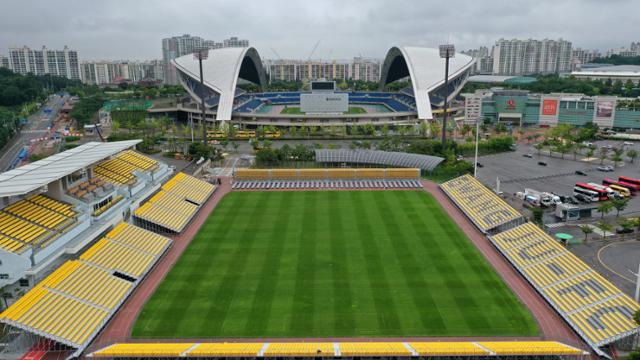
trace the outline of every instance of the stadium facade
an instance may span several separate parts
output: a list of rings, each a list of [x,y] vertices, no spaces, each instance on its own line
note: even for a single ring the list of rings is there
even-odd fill
[[[228,121],[234,124],[250,125],[295,126],[305,125],[322,126],[353,124],[412,124],[433,119],[433,111],[444,103],[444,62],[437,49],[414,47],[393,47],[388,51],[382,67],[379,91],[358,92],[354,91],[348,92],[349,106],[360,109],[343,113],[308,114],[286,110],[291,107],[299,109],[302,91],[249,93],[237,87],[240,81],[249,81],[264,90],[265,83],[265,73],[260,56],[253,47],[239,48],[210,49],[207,59],[203,61],[204,89],[200,85],[198,61],[191,54],[177,58],[172,62],[178,72],[179,80],[194,100],[192,104],[179,107],[178,111],[185,111],[189,120],[200,121],[199,98],[204,94],[207,108],[207,121],[219,125]],[[473,58],[458,53],[450,62],[449,97],[453,98],[463,87],[474,63]],[[387,92],[387,85],[395,81],[409,79],[412,85],[398,92]]]

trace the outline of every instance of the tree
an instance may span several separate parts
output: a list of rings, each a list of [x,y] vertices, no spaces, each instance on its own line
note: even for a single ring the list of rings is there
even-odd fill
[[[580,228],[585,237],[584,242],[587,243],[588,239],[588,235],[592,233],[594,231],[592,227],[588,225],[581,225]]]
[[[538,143],[534,145],[534,147],[538,152],[538,156],[542,155],[541,154],[541,152],[544,148],[544,147],[543,143]]]
[[[597,227],[602,230],[602,239],[604,239],[606,233],[611,231],[613,227],[612,225],[607,222],[603,220],[601,220],[596,223],[596,225]]]
[[[607,156],[609,149],[605,147],[601,147],[599,150],[600,158],[601,161],[600,164],[603,164],[604,161]]]
[[[591,158],[592,158],[594,154],[594,149],[592,148],[590,148],[587,150],[586,157],[590,159]]]
[[[622,156],[624,152],[624,149],[622,148],[614,148],[613,150],[612,161],[614,161],[614,166],[617,166],[618,162],[622,161],[623,160]]]
[[[630,163],[634,163],[634,161],[638,156],[639,154],[637,150],[631,149],[632,150],[628,150],[626,154],[629,158],[630,159]]]
[[[387,137],[389,133],[389,126],[388,124],[384,124],[381,129],[381,134],[384,136],[382,137]]]
[[[629,201],[629,199],[614,199],[610,201],[610,202],[613,208],[615,208],[616,212],[616,217],[619,217],[619,213],[625,209],[628,205]]]
[[[605,215],[609,213],[613,208],[613,205],[611,201],[607,201],[600,203],[597,208],[597,212],[601,213],[601,219],[603,219]]]
[[[539,225],[543,225],[543,217],[544,211],[539,207],[535,207],[533,208],[532,209],[532,221],[537,224]]]

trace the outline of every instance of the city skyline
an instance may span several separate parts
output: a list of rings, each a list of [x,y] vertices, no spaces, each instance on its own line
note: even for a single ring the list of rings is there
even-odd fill
[[[82,60],[145,60],[162,58],[160,47],[162,38],[188,33],[208,39],[220,40],[232,36],[250,40],[264,58],[306,59],[319,40],[316,54],[321,54],[323,60],[348,59],[358,56],[382,58],[387,47],[395,45],[435,46],[448,41],[463,49],[490,46],[499,38],[569,39],[577,47],[605,52],[610,48],[624,46],[634,41],[633,16],[640,8],[640,4],[626,0],[611,2],[605,8],[598,1],[535,2],[489,2],[453,1],[444,5],[434,2],[395,2],[393,7],[387,0],[341,3],[339,7],[335,1],[312,3],[296,3],[276,1],[247,4],[239,12],[236,3],[219,1],[160,2],[144,1],[130,3],[111,1],[89,4],[73,0],[61,0],[59,6],[46,8],[37,3],[10,1],[5,3],[7,10],[0,17],[0,55],[12,46],[63,48],[65,44],[82,54]],[[597,27],[603,18],[616,19],[605,27]],[[34,16],[62,20],[33,22]],[[284,22],[281,17],[283,13],[290,13]]]

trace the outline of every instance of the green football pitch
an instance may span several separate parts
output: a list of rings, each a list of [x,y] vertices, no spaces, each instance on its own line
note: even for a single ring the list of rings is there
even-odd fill
[[[138,338],[282,337],[478,336],[535,336],[539,332],[531,315],[432,196],[422,191],[332,191],[278,192],[230,192],[214,210],[192,242],[146,304],[134,326],[133,337]]]
[[[300,107],[290,107],[290,106],[282,109],[281,114],[303,114],[305,113],[301,111]],[[349,107],[347,112],[344,113],[347,114],[363,114],[367,113],[366,109],[365,109],[361,107],[357,107],[353,106],[354,107]]]

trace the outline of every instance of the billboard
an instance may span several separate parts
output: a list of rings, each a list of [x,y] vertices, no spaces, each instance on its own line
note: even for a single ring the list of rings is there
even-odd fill
[[[552,116],[557,114],[558,106],[558,100],[556,99],[544,99],[542,105],[542,115],[550,115]]]
[[[613,115],[614,101],[612,100],[598,100],[596,103],[596,117],[601,118],[611,118]]]

